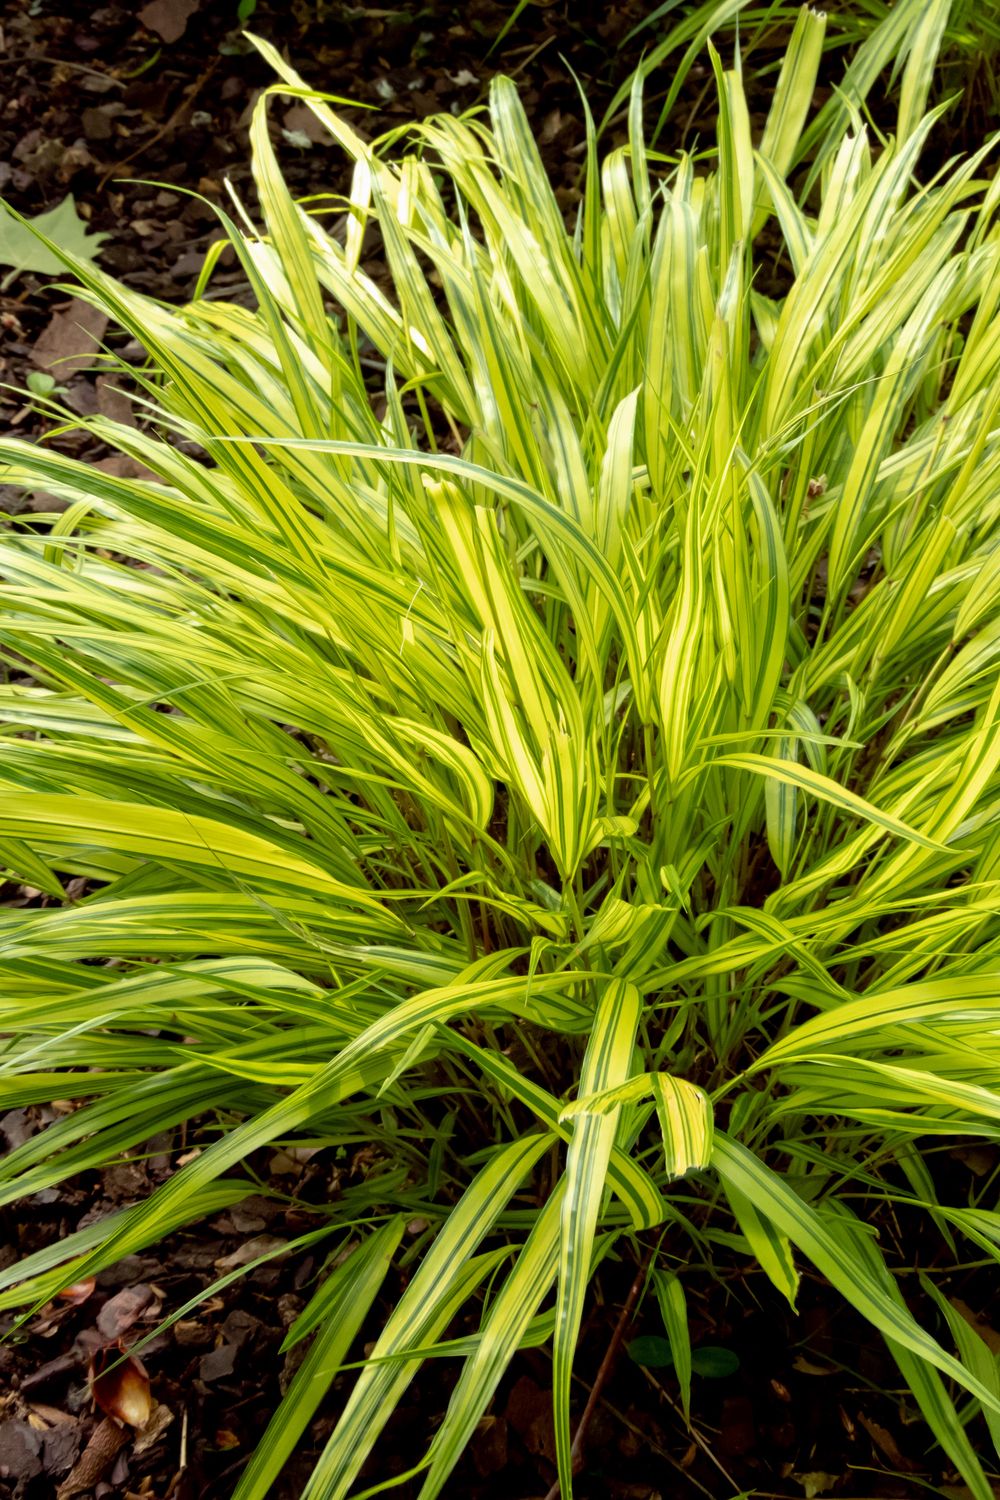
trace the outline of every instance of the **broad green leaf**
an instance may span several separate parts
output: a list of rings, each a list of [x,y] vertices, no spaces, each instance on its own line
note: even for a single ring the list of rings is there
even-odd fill
[[[64,272],[65,263],[47,241],[87,262],[94,260],[103,241],[109,237],[107,233],[89,230],[86,222],[78,215],[74,198],[69,193],[57,206],[31,218],[21,217],[0,202],[0,264],[12,268],[17,272],[27,270],[49,275]]]
[[[629,1357],[637,1364],[646,1368],[668,1368],[674,1363],[674,1356],[671,1342],[657,1335],[643,1334],[629,1341],[626,1346]]]

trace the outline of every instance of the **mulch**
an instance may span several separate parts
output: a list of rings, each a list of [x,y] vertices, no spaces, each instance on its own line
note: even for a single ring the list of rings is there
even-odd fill
[[[260,1190],[226,1211],[120,1263],[19,1323],[7,1315],[0,1351],[0,1499],[225,1500],[303,1355],[279,1346],[325,1269],[323,1248],[277,1256],[208,1299],[146,1346],[131,1379],[152,1413],[138,1434],[109,1415],[121,1390],[89,1379],[220,1277],[315,1227],[315,1208],[334,1198],[345,1174],[364,1173],[365,1159],[269,1150],[251,1161]],[[144,6],[13,0],[0,19],[0,195],[27,216],[52,208],[70,193],[91,231],[105,236],[99,262],[130,286],[171,303],[190,297],[207,249],[222,234],[214,207],[228,203],[227,183],[253,209],[247,138],[252,108],[272,78],[238,31],[238,0],[153,0]],[[737,1261],[717,1274],[689,1267],[693,1335],[705,1373],[695,1377],[696,1426],[685,1426],[674,1373],[648,1357],[662,1331],[652,1301],[637,1310],[591,1426],[578,1491],[583,1500],[646,1500],[675,1495],[874,1496],[915,1497],[947,1478],[929,1457],[886,1352],[816,1279],[804,1277],[799,1320],[792,1320],[762,1276]],[[492,46],[513,6],[488,0],[375,5],[295,1],[243,6],[252,27],[284,49],[310,82],[379,110],[348,110],[354,124],[370,133],[433,111],[466,109],[483,100],[493,71],[514,73],[563,205],[571,212],[577,192],[585,125],[568,57],[598,115],[637,62],[650,34],[628,35],[650,7],[632,0],[589,14],[568,0],[528,5],[500,45]],[[47,277],[24,272],[0,292],[0,382],[0,426],[35,440],[52,425],[23,390],[32,371],[52,373],[72,411],[122,416],[121,398],[92,365],[107,323]],[[545,1496],[555,1477],[547,1353],[531,1350],[505,1380],[448,1491],[475,1500]],[[168,1133],[102,1171],[87,1173],[0,1212],[0,1269],[114,1211],[142,1201],[199,1146],[197,1128]],[[443,1411],[456,1374],[450,1362],[434,1361],[411,1387],[361,1478],[371,1486],[409,1468]],[[346,169],[301,103],[278,98],[271,107],[272,130],[293,193],[343,191]],[[579,1359],[581,1408],[604,1355],[633,1273],[612,1265],[584,1330]],[[288,1468],[276,1497],[297,1496],[334,1423],[345,1383],[338,1383]],[[704,72],[695,71],[678,106],[673,143],[713,128]],[[71,1106],[56,1103],[0,1114],[0,1145],[13,1150]],[[96,464],[121,465],[86,434],[62,433],[52,440]],[[213,285],[240,293],[241,273],[224,255]],[[0,900],[37,905],[47,899],[24,888],[5,887]],[[0,488],[0,509],[16,510],[23,500]],[[953,1170],[975,1174],[976,1163],[957,1159]],[[960,1499],[960,1486],[936,1491]]]
[[[27,217],[49,209],[71,195],[90,232],[106,236],[98,262],[132,288],[173,303],[190,298],[209,247],[224,236],[216,209],[232,207],[230,190],[253,211],[255,196],[249,162],[248,130],[255,103],[273,79],[268,66],[237,29],[237,0],[153,0],[145,6],[16,0],[0,21],[0,49],[7,106],[0,113],[0,195]],[[648,10],[639,0],[612,7],[598,19],[580,20],[570,0],[528,6],[520,23],[490,52],[512,7],[494,0],[373,7],[308,0],[254,6],[249,25],[289,54],[308,81],[360,106],[342,112],[368,137],[430,112],[465,110],[485,100],[491,75],[500,70],[516,76],[560,198],[569,212],[578,195],[584,129],[579,93],[565,58],[584,81],[596,113],[639,59],[646,34],[625,45],[625,37]],[[25,273],[0,293],[0,424],[29,439],[51,426],[39,407],[3,385],[23,389],[31,372],[50,372],[64,389],[60,397],[74,412],[112,414],[113,383],[94,379],[91,355],[105,329],[78,334],[82,309],[51,278]],[[292,193],[343,192],[350,181],[345,162],[303,103],[278,96],[269,105],[272,134]],[[215,291],[239,291],[244,281],[229,250],[212,278]],[[59,447],[99,459],[104,454],[82,433],[58,438]],[[688,104],[689,128],[697,128],[699,109]],[[0,509],[17,509],[18,498],[8,492]]]

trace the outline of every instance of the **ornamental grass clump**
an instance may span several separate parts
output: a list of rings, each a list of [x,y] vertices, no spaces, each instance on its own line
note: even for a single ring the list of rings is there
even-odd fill
[[[346,1497],[424,1360],[445,1353],[457,1372],[446,1413],[407,1473],[422,1500],[439,1494],[522,1345],[550,1347],[559,1482],[571,1495],[571,1369],[586,1301],[606,1257],[651,1266],[688,1404],[686,1263],[757,1265],[794,1308],[801,1270],[817,1272],[883,1336],[930,1428],[976,1500],[992,1497],[977,1449],[1000,1430],[1000,1381],[989,1349],[879,1226],[925,1221],[940,1267],[1000,1255],[1000,1215],[936,1171],[926,1147],[997,1138],[1000,1115],[1000,227],[985,151],[921,182],[919,157],[935,119],[908,111],[898,136],[875,149],[859,119],[837,123],[815,190],[799,200],[787,179],[809,111],[824,22],[804,10],[755,151],[738,72],[716,68],[718,151],[650,160],[635,88],[625,144],[601,158],[591,129],[576,222],[567,229],[511,82],[494,81],[488,116],[433,118],[370,146],[267,46],[257,44],[354,162],[341,222],[291,199],[274,158],[263,97],[251,130],[262,223],[224,221],[254,298],[250,307],[206,296],[167,308],[71,257],[85,293],[145,347],[137,427],[94,416],[80,425],[153,475],[132,480],[8,438],[2,482],[59,497],[69,508],[0,539],[6,684],[0,690],[0,859],[55,904],[0,912],[4,1108],[54,1098],[84,1101],[0,1162],[3,1202],[32,1194],[194,1120],[202,1147],[147,1199],[0,1273],[0,1307],[30,1310],[61,1288],[258,1188],[240,1163],[271,1143],[368,1151],[309,1234],[332,1266],[285,1342],[313,1341],[236,1494],[264,1498],[338,1371],[339,1418],[303,1494]],[[377,238],[392,287],[365,271],[365,237]],[[83,898],[63,901],[67,876],[86,881]],[[770,273],[781,235],[785,290]]]

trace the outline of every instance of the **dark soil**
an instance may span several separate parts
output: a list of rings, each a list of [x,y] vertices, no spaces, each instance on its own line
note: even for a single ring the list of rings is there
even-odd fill
[[[210,244],[224,237],[215,209],[231,205],[226,183],[252,208],[255,200],[249,162],[248,129],[255,102],[274,80],[268,66],[237,29],[237,0],[171,0],[93,7],[78,0],[14,0],[0,21],[4,108],[0,114],[0,195],[27,217],[49,209],[71,193],[91,230],[107,235],[99,262],[129,285],[170,302],[189,298]],[[310,83],[373,108],[344,109],[356,129],[369,138],[414,117],[483,103],[494,71],[515,75],[566,210],[576,201],[584,130],[579,91],[563,59],[570,56],[597,114],[638,61],[644,40],[622,43],[647,8],[634,0],[582,21],[570,1],[531,6],[493,53],[489,52],[511,8],[494,0],[381,7],[281,0],[256,6],[250,25],[285,51]],[[112,399],[83,369],[96,344],[72,341],[80,310],[49,279],[25,273],[0,298],[0,381],[23,389],[29,371],[48,370],[66,387],[65,403],[82,414],[105,408]],[[272,135],[294,193],[343,192],[350,181],[346,165],[304,104],[276,95],[271,106]],[[44,427],[38,411],[12,392],[0,389],[0,420],[26,437]],[[229,250],[212,280],[217,294],[243,281]],[[690,128],[710,127],[713,113],[687,101]],[[38,345],[43,332],[58,312],[70,313],[56,329],[65,336]],[[77,452],[89,441],[77,434],[59,444]],[[704,83],[701,69],[692,80],[696,99]]]
[[[323,1269],[323,1249],[276,1258],[206,1301],[143,1350],[155,1414],[141,1436],[121,1437],[92,1402],[87,1369],[130,1345],[232,1268],[316,1226],[310,1207],[331,1199],[344,1172],[364,1172],[364,1161],[291,1160],[272,1150],[251,1162],[261,1187],[238,1206],[122,1262],[77,1295],[33,1314],[0,1345],[0,1498],[9,1500],[92,1494],[116,1500],[226,1500],[302,1353],[280,1354],[279,1345]],[[253,103],[272,77],[237,30],[237,0],[155,0],[148,6],[13,0],[0,19],[0,193],[23,214],[36,215],[71,193],[92,230],[107,234],[99,261],[131,286],[170,302],[190,297],[207,249],[221,234],[214,206],[227,202],[226,181],[252,206],[247,131]],[[578,1492],[583,1500],[651,1500],[657,1496],[892,1496],[963,1495],[940,1470],[885,1350],[819,1281],[804,1278],[799,1319],[793,1319],[761,1276],[735,1259],[729,1272],[687,1267],[693,1336],[707,1373],[695,1377],[695,1427],[685,1427],[672,1370],[638,1363],[640,1335],[663,1336],[653,1301],[638,1306],[590,1427]],[[493,71],[514,73],[566,211],[575,201],[584,133],[579,93],[562,57],[569,58],[598,117],[638,60],[650,33],[626,40],[648,7],[636,0],[588,12],[565,0],[529,5],[501,44],[489,51],[513,6],[491,0],[377,7],[295,0],[255,7],[251,26],[284,48],[309,82],[379,109],[350,111],[354,124],[371,134],[428,111],[465,109],[483,100]],[[554,1479],[548,1354],[526,1353],[503,1385],[448,1491],[474,1500],[545,1496]],[[50,278],[24,273],[0,295],[0,381],[23,388],[29,371],[51,370],[74,411],[120,413],[89,360],[104,326],[79,335],[80,312]],[[198,1144],[197,1133],[177,1131],[103,1172],[85,1175],[0,1214],[0,1269],[97,1218],[145,1198]],[[370,1486],[410,1467],[444,1409],[456,1370],[435,1360],[415,1380],[362,1478]],[[305,107],[277,97],[272,109],[273,131],[294,193],[341,191],[347,179],[337,151],[322,142]],[[593,1309],[578,1361],[580,1409],[604,1357],[634,1272],[624,1263],[604,1276],[605,1305]],[[671,145],[712,129],[714,112],[703,69],[693,71],[672,122]],[[338,1384],[290,1466],[277,1496],[296,1496],[333,1425],[343,1388]],[[0,424],[35,438],[50,425],[25,396],[0,389]],[[63,1105],[0,1115],[0,1144],[10,1149],[52,1120]],[[118,464],[84,434],[62,434],[55,441],[95,462]],[[224,257],[213,285],[238,291],[241,273]],[[949,1167],[968,1178],[980,1168],[967,1153]],[[7,887],[0,899],[37,903],[37,893]],[[948,1294],[984,1301],[956,1279]]]

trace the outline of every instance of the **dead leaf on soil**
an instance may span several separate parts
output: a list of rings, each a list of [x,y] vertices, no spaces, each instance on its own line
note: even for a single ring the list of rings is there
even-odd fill
[[[121,1349],[113,1348],[98,1351],[92,1362],[90,1379],[92,1395],[96,1403],[105,1414],[136,1429],[142,1429],[150,1417],[152,1406],[149,1377],[140,1360],[132,1354],[120,1359]]]
[[[555,1459],[555,1438],[551,1411],[539,1386],[528,1376],[522,1376],[516,1383],[510,1393],[504,1415],[508,1424],[534,1456],[547,1458],[552,1463]]]
[[[4,1140],[8,1149],[12,1151],[26,1142],[34,1134],[37,1127],[37,1121],[27,1108],[17,1108],[0,1116],[0,1135]]]
[[[132,402],[124,391],[115,383],[116,377],[112,375],[99,375],[96,380],[97,402],[100,413],[111,420],[132,427],[137,425]]]
[[[138,12],[138,19],[145,28],[153,32],[165,42],[170,43],[177,41],[184,33],[189,19],[199,8],[200,0],[152,0]]]
[[[67,1414],[63,1422],[54,1425],[43,1434],[42,1445],[42,1461],[45,1474],[52,1477],[63,1475],[70,1471],[79,1456],[82,1445],[82,1424]]]
[[[288,1244],[286,1239],[268,1234],[260,1234],[246,1241],[230,1254],[214,1261],[216,1269],[226,1271],[245,1266],[263,1255],[277,1250]]]
[[[814,1500],[814,1497],[822,1496],[832,1489],[840,1481],[841,1476],[819,1471],[814,1471],[803,1473],[793,1473],[792,1477],[803,1487],[805,1500]]]
[[[961,1162],[977,1177],[983,1177],[993,1170],[996,1164],[996,1148],[989,1145],[973,1145],[971,1146],[959,1146],[949,1152],[950,1157]]]
[[[96,1325],[101,1334],[108,1340],[117,1340],[137,1321],[156,1298],[153,1288],[146,1284],[124,1288],[109,1299],[97,1314]]]
[[[834,1368],[820,1365],[800,1355],[793,1359],[793,1368],[802,1373],[814,1376],[823,1377],[836,1373]]]
[[[311,144],[331,144],[331,137],[329,132],[304,102],[296,102],[284,113],[283,126],[285,131],[305,135]]]
[[[61,380],[65,380],[89,366],[108,325],[108,316],[81,299],[74,299],[66,310],[54,313],[30,352],[32,364],[49,371]]]
[[[94,1277],[88,1277],[65,1288],[57,1294],[58,1300],[66,1302],[72,1305],[80,1305],[88,1299],[95,1289],[96,1283]]]
[[[234,1370],[238,1346],[232,1343],[221,1343],[203,1356],[199,1362],[199,1376],[202,1381],[209,1383],[230,1376]]]
[[[858,1412],[858,1419],[877,1447],[896,1469],[905,1472],[913,1472],[917,1466],[901,1452],[894,1437],[885,1427],[869,1418],[862,1412]]]
[[[159,477],[147,467],[127,454],[113,454],[96,462],[95,467],[118,478],[132,479],[155,480]]]
[[[960,1298],[950,1297],[949,1301],[951,1305],[980,1337],[986,1344],[994,1356],[1000,1356],[1000,1334],[978,1313]]]
[[[489,1415],[481,1419],[474,1435],[471,1446],[472,1458],[479,1476],[486,1478],[493,1474],[504,1471],[508,1464],[508,1425],[505,1418]]]

